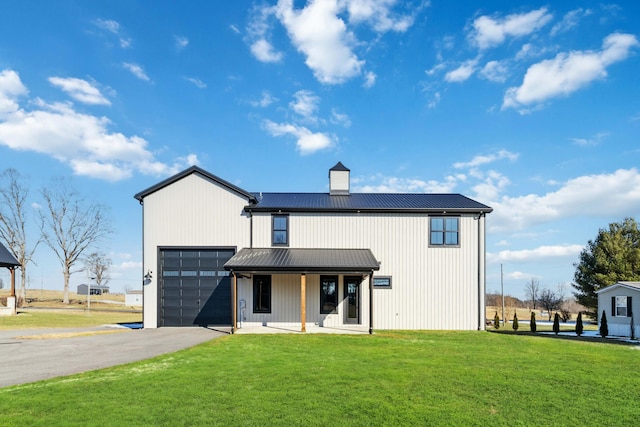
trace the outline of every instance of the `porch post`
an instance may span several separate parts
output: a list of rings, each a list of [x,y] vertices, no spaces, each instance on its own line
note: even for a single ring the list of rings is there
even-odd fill
[[[369,334],[373,334],[373,272],[371,271],[369,275]]]
[[[306,276],[305,274],[301,274],[301,332],[306,332]]]
[[[232,322],[231,333],[234,334],[237,327],[237,276],[233,271],[232,274],[233,279],[232,288]]]
[[[15,267],[11,267],[13,268],[9,268],[10,272],[10,282],[11,280],[10,287],[10,295],[11,297],[15,297]]]

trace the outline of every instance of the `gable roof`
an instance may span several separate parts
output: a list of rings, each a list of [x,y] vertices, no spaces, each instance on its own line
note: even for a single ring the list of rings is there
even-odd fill
[[[223,266],[227,270],[246,272],[291,272],[308,273],[317,272],[344,273],[348,272],[357,273],[370,272],[374,270],[379,270],[379,263],[370,249],[310,249],[288,248],[243,248]]]
[[[259,212],[287,211],[292,212],[376,212],[380,213],[389,212],[398,212],[467,213],[487,213],[492,212],[492,208],[460,194],[434,194],[412,193],[401,194],[393,193],[352,193],[348,195],[331,195],[327,193],[260,193],[255,195],[258,203],[247,206],[244,210]]]
[[[594,292],[597,294],[607,291],[612,290],[619,287],[623,287],[629,289],[640,291],[640,282],[630,281],[621,281],[614,284],[600,289]]]
[[[9,268],[22,266],[17,260],[4,245],[0,242],[0,267],[5,267]]]
[[[138,200],[142,203],[144,198],[149,195],[184,178],[189,175],[196,173],[201,175],[236,193],[237,193],[246,198],[251,202],[255,202],[255,196],[248,192],[214,175],[199,167],[194,165],[183,171],[164,180],[159,183],[148,188],[134,195],[134,198]]]
[[[345,171],[349,172],[350,170],[339,161],[335,166],[330,169],[330,171]]]

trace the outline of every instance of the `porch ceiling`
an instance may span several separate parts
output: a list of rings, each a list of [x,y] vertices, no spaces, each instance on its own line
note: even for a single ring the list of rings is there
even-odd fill
[[[379,263],[370,249],[310,249],[288,248],[243,248],[223,266],[227,270],[241,272],[285,272],[308,273],[368,273],[379,270]]]

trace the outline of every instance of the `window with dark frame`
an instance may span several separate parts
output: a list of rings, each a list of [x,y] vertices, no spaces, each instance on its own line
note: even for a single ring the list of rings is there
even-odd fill
[[[338,276],[320,276],[320,314],[327,314],[336,311],[338,303]]]
[[[267,275],[255,275],[253,278],[253,313],[271,313],[271,276]]]
[[[616,296],[612,297],[612,301],[614,316],[619,317],[630,317],[631,303],[631,297],[625,296]]]
[[[374,276],[373,279],[373,286],[377,288],[391,288],[392,284],[392,277],[390,276]]]
[[[430,245],[437,246],[459,246],[459,217],[430,217]]]
[[[272,215],[272,245],[277,246],[287,246],[289,243],[288,235],[289,215]]]

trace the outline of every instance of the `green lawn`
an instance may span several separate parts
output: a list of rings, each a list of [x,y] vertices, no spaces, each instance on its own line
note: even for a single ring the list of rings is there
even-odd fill
[[[18,316],[4,316],[0,317],[0,330],[44,328],[69,328],[91,326],[97,326],[105,324],[139,322],[143,321],[141,312],[135,313],[108,311],[101,311],[95,310],[91,311],[77,310],[24,310],[18,309]]]
[[[124,366],[25,385],[0,389],[0,411],[3,425],[241,425],[363,425],[422,425],[533,426],[636,425],[640,417],[640,351],[632,346],[570,341],[544,337],[480,332],[380,332],[374,335],[243,335],[227,336],[187,350]]]

